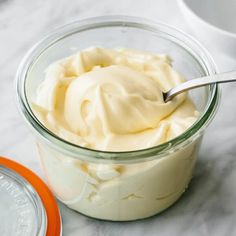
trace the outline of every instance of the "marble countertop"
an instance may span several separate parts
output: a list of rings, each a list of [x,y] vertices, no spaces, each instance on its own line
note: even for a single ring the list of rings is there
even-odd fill
[[[195,236],[209,236],[236,235],[236,115],[236,84],[222,85],[222,98],[221,105],[213,122],[207,131],[192,181],[189,188],[180,200],[173,206],[161,214],[146,220],[124,223],[117,223],[105,222],[91,219],[76,213],[61,204],[60,208],[63,222],[63,235],[68,236],[82,235],[91,236],[128,236],[132,235],[139,236],[145,235],[150,236],[158,235],[167,236],[184,236],[188,235]],[[51,0],[47,1],[39,0],[34,1],[26,0],[0,0],[0,135],[0,155],[13,159],[25,165],[43,177],[30,132],[17,110],[13,83],[16,70],[19,63],[26,51],[37,41],[56,27],[72,20],[101,15],[120,14],[145,17],[157,21],[163,21],[182,29],[192,34],[178,8],[176,1],[170,0],[102,0],[98,1],[94,0]],[[212,54],[218,66],[220,71],[236,69],[236,59],[218,52],[217,45],[206,45]]]

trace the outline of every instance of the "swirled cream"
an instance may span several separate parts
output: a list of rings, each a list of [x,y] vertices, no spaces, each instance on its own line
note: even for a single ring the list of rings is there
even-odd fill
[[[171,101],[164,103],[162,93],[179,84],[185,79],[172,68],[170,58],[165,55],[157,55],[126,49],[110,49],[93,47],[83,50],[76,54],[51,64],[47,69],[45,78],[38,88],[36,99],[33,108],[37,116],[46,127],[60,137],[70,142],[93,149],[111,151],[128,151],[148,148],[165,142],[181,134],[194,123],[198,115],[195,107],[186,94],[181,94]]]

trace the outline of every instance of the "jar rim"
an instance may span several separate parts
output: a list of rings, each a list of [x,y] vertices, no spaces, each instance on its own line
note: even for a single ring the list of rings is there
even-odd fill
[[[18,67],[16,75],[16,85],[18,105],[24,117],[33,129],[37,131],[44,140],[49,143],[54,145],[54,148],[67,153],[73,157],[78,158],[78,153],[86,156],[85,160],[89,159],[94,161],[103,159],[104,160],[121,161],[138,159],[143,158],[149,159],[148,157],[155,155],[155,159],[159,158],[180,148],[191,140],[189,138],[196,139],[201,132],[205,129],[212,119],[218,106],[219,100],[219,87],[215,84],[208,86],[210,93],[208,101],[202,114],[193,125],[180,135],[162,144],[148,148],[136,150],[116,152],[112,151],[103,151],[91,149],[74,144],[63,139],[58,136],[45,127],[38,119],[33,112],[28,101],[25,89],[25,83],[29,69],[35,60],[49,47],[60,40],[72,34],[85,30],[102,27],[122,26],[139,28],[155,32],[163,32],[159,29],[170,31],[173,37],[183,43],[182,47],[195,58],[197,62],[201,61],[205,67],[204,72],[208,75],[216,73],[217,69],[213,60],[207,51],[199,42],[189,35],[180,30],[161,22],[154,22],[140,17],[122,16],[111,16],[103,16],[90,18],[69,23],[57,29],[37,43],[28,51]],[[192,53],[197,54],[198,58],[194,55]],[[201,53],[197,53],[196,49],[200,52]]]

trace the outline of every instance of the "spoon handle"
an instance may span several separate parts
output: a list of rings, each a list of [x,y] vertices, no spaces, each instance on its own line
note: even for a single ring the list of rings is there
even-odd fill
[[[183,83],[173,88],[165,93],[164,94],[164,98],[165,102],[167,102],[174,98],[175,96],[188,90],[189,90],[200,87],[216,83],[223,83],[232,82],[236,82],[236,71],[231,71],[233,72],[228,72],[219,74],[209,75],[211,76],[206,76],[195,79],[190,80]]]

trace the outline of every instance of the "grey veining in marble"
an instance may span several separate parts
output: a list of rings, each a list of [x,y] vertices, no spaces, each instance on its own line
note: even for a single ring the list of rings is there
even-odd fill
[[[143,235],[150,236],[158,235],[167,236],[209,236],[236,235],[236,109],[236,84],[222,85],[222,102],[214,121],[208,129],[193,178],[188,190],[176,204],[158,216],[146,220],[126,223],[114,223],[95,220],[80,215],[60,204],[63,221],[63,235],[68,236],[84,235],[89,236],[128,236],[132,235],[139,236]],[[188,32],[192,33],[181,15],[175,0],[76,0],[50,0],[46,1],[40,0],[0,0],[0,155],[9,157],[29,167],[43,178],[39,162],[36,156],[31,134],[17,111],[15,99],[14,77],[18,64],[27,50],[37,41],[56,27],[72,20],[101,15],[118,14],[141,16],[154,20],[169,23]],[[220,71],[224,71],[236,68],[236,58],[231,58],[217,51],[217,45],[206,45],[213,55]]]

